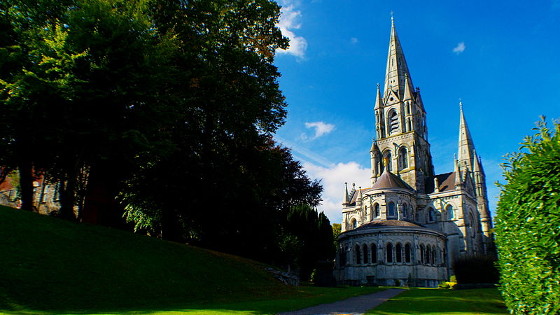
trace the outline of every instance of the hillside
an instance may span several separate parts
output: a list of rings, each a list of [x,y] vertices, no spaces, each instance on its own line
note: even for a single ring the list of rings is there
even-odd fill
[[[0,311],[13,311],[57,313],[78,312],[111,312],[140,310],[144,311],[183,308],[191,304],[216,303],[288,294],[295,290],[274,279],[258,263],[237,257],[103,227],[73,223],[50,217],[4,207],[0,207]]]

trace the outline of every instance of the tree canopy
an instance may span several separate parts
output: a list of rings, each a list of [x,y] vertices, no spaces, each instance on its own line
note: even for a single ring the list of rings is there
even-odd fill
[[[280,7],[272,0],[86,0],[40,1],[8,0],[0,4],[0,141],[2,173],[16,168],[19,172],[22,208],[33,209],[33,178],[39,175],[59,184],[61,200],[60,217],[123,226],[123,217],[136,230],[166,239],[192,243],[261,259],[281,260],[280,235],[285,231],[294,207],[307,205],[321,223],[316,223],[331,247],[332,238],[325,227],[326,218],[312,209],[320,202],[321,185],[307,177],[300,163],[294,160],[289,150],[275,143],[272,135],[285,122],[286,104],[278,84],[279,71],[273,64],[275,50],[289,46],[277,26]]]

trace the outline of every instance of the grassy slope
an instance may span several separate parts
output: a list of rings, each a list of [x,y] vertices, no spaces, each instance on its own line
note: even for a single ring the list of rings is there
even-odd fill
[[[310,305],[332,301],[354,295],[372,292],[371,288],[328,289],[312,288],[294,288],[282,285],[263,270],[263,265],[246,259],[97,226],[74,223],[0,206],[0,312],[19,312],[37,314],[127,312],[147,313],[170,310],[194,310],[199,314],[205,309],[226,312],[237,310],[250,314],[267,313],[301,308]]]
[[[465,315],[478,314],[482,315],[499,314],[508,314],[508,312],[498,290],[494,289],[449,290],[437,289],[421,289],[415,288],[402,293],[366,314],[387,315],[421,314],[458,315]]]

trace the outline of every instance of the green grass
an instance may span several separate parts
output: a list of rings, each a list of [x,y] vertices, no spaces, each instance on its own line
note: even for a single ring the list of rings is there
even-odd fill
[[[376,291],[372,288],[332,288],[292,287],[283,285],[264,270],[264,265],[253,261],[234,256],[103,227],[73,223],[24,211],[0,207],[0,312],[12,314],[111,313],[135,313],[139,314],[189,312],[199,314],[265,314],[297,309]]]
[[[509,314],[505,306],[502,298],[498,290],[493,288],[487,289],[454,290],[436,289],[424,289],[414,288],[406,291],[384,303],[366,314],[386,315],[423,314],[454,315],[466,315],[479,314],[483,315],[496,314]]]

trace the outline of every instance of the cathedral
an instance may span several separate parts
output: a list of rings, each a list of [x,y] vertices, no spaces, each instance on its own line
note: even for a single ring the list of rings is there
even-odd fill
[[[376,136],[371,147],[371,188],[354,187],[345,189],[342,208],[343,219],[335,270],[335,276],[340,284],[399,285],[433,287],[453,275],[452,267],[454,259],[464,256],[493,254],[492,223],[488,205],[485,176],[481,161],[477,153],[460,103],[458,153],[455,158],[453,172],[435,175],[430,150],[425,110],[419,89],[414,86],[393,21],[392,22],[383,93],[378,84],[374,110]]]

